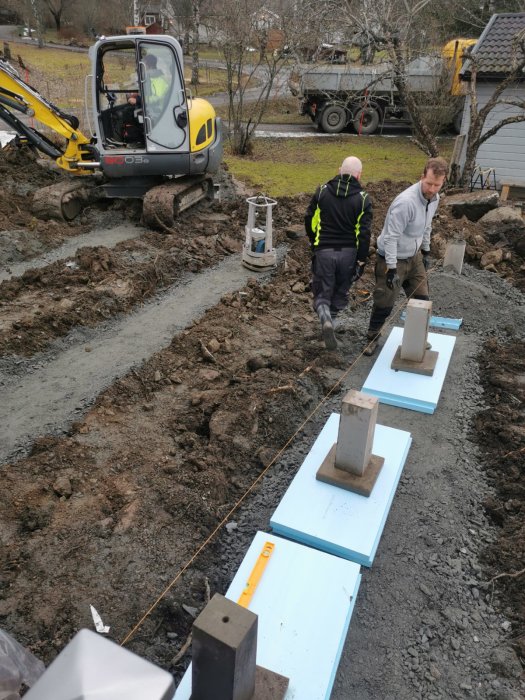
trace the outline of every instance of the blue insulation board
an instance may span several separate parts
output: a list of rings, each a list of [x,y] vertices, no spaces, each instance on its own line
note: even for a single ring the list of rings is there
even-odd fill
[[[370,496],[366,497],[317,480],[316,473],[333,445],[337,440],[339,421],[339,414],[333,413],[328,420],[271,518],[270,525],[275,533],[368,567],[372,564],[386,520],[412,439],[410,433],[381,425],[376,425],[372,453],[385,458],[385,462]]]
[[[380,402],[425,413],[432,414],[436,409],[443,384],[456,340],[454,336],[442,334],[429,333],[428,338],[433,350],[439,353],[433,376],[428,376],[402,371],[391,370],[391,364],[397,349],[402,343],[403,331],[402,327],[393,327],[389,336],[362,388],[362,392],[378,397]]]
[[[290,678],[285,700],[329,700],[343,646],[349,626],[361,578],[360,569],[358,565],[275,536],[275,535],[258,531],[226,594],[227,598],[237,601],[266,542],[274,543],[275,547],[248,608],[258,615],[257,664]],[[189,700],[191,693],[191,664],[185,674],[174,696],[175,700]]]
[[[458,319],[443,317],[435,316],[431,316],[429,324],[430,327],[441,328],[451,330],[459,330],[462,324],[463,318]],[[399,319],[404,322],[406,318],[406,311],[403,311]]]

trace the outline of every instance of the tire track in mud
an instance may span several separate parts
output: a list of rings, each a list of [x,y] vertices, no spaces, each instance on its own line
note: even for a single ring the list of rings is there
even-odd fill
[[[82,411],[98,394],[115,380],[169,343],[172,338],[219,301],[222,295],[240,289],[254,273],[242,267],[239,256],[231,256],[215,267],[201,272],[197,277],[189,276],[165,294],[156,298],[134,313],[109,324],[105,329],[86,333],[87,337],[58,355],[44,362],[44,366],[16,381],[15,386],[9,386],[9,377],[0,375],[0,386],[4,383],[3,400],[0,409],[0,461],[7,461],[14,452],[24,453],[30,446],[31,439],[40,434],[59,433],[67,429],[73,420],[79,418]],[[270,273],[263,273],[259,278],[268,277]]]

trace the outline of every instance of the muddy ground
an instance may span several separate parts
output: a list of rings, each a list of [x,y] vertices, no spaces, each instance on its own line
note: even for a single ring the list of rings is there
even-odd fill
[[[224,173],[225,197],[184,214],[170,233],[148,231],[110,247],[84,245],[74,254],[45,265],[40,256],[77,236],[89,242],[89,231],[121,224],[140,229],[140,211],[133,205],[112,204],[87,211],[77,225],[38,221],[30,213],[31,191],[57,177],[33,163],[21,172],[19,154],[5,149],[0,155],[3,193],[0,208],[0,260],[8,272],[0,286],[0,386],[11,404],[2,408],[5,425],[0,506],[0,625],[48,664],[80,627],[92,627],[89,605],[94,605],[111,628],[110,637],[181,677],[191,653],[182,653],[194,615],[215,591],[224,592],[256,529],[267,529],[269,517],[330,412],[337,411],[346,389],[360,388],[374,360],[361,357],[370,305],[373,259],[352,295],[337,353],[324,350],[310,305],[308,248],[300,230],[307,196],[279,200],[273,217],[280,262],[273,275],[234,277],[230,262],[238,260],[248,208]],[[332,698],[496,698],[514,700],[524,692],[522,665],[525,657],[524,514],[525,467],[524,358],[525,313],[523,308],[524,260],[514,252],[492,272],[477,269],[482,254],[493,247],[478,224],[451,218],[443,207],[435,222],[431,282],[435,314],[464,318],[439,406],[433,417],[381,406],[380,422],[411,431],[414,441],[372,570],[365,572]],[[121,366],[112,333],[166,302],[174,321],[170,336],[157,351]],[[54,390],[46,373],[69,352],[76,351],[63,392],[48,423],[31,422],[41,395]],[[210,273],[229,278],[228,292],[203,304],[187,319],[183,292],[191,282],[206,289]],[[469,241],[469,262],[460,278],[441,269],[445,241],[459,234]],[[406,183],[382,182],[371,186],[377,234],[389,202]],[[81,356],[95,352],[100,337],[104,348],[99,373],[107,376],[101,386],[82,370]],[[77,388],[83,397],[74,410],[64,407]],[[24,431],[11,419],[18,411],[26,414]],[[18,275],[8,273],[14,264],[28,267]],[[144,343],[139,326],[131,343]]]

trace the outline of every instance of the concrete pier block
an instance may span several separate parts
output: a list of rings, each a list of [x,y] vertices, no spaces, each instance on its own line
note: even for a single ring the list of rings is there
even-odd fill
[[[438,353],[434,351],[426,349],[428,332],[432,309],[432,301],[411,299],[408,303],[404,330],[401,344],[398,348],[391,363],[391,370],[402,371],[432,376],[437,363]]]
[[[258,617],[253,612],[231,601],[219,594],[215,594],[193,624],[192,655],[192,700],[252,700],[255,689],[257,630]]]
[[[461,274],[466,246],[466,240],[452,240],[447,245],[444,256],[443,267],[444,270],[451,269],[459,275]]]
[[[424,358],[426,347],[429,324],[432,310],[432,302],[423,300],[410,299],[407,306],[407,311],[400,356],[402,360],[408,360],[414,362],[421,362]]]
[[[350,390],[343,399],[339,425],[337,442],[331,449],[319,469],[316,476],[318,480],[338,486],[365,496],[369,496],[373,488],[385,459],[372,454],[372,448],[379,404],[378,399],[355,390]]]
[[[343,397],[336,449],[335,466],[339,469],[361,476],[364,472],[370,460],[379,403],[378,399],[352,389]]]

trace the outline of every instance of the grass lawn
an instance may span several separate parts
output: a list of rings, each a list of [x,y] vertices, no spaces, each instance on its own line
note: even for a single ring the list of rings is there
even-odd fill
[[[303,192],[312,193],[318,185],[335,176],[342,161],[347,155],[355,155],[363,161],[363,183],[386,179],[416,181],[420,175],[427,157],[411,141],[409,137],[390,138],[378,136],[343,135],[335,137],[277,139],[259,138],[254,141],[254,154],[250,157],[233,156],[226,151],[225,160],[232,175],[269,196],[277,197],[297,194]],[[444,158],[450,157],[455,138],[443,138],[439,140]]]

